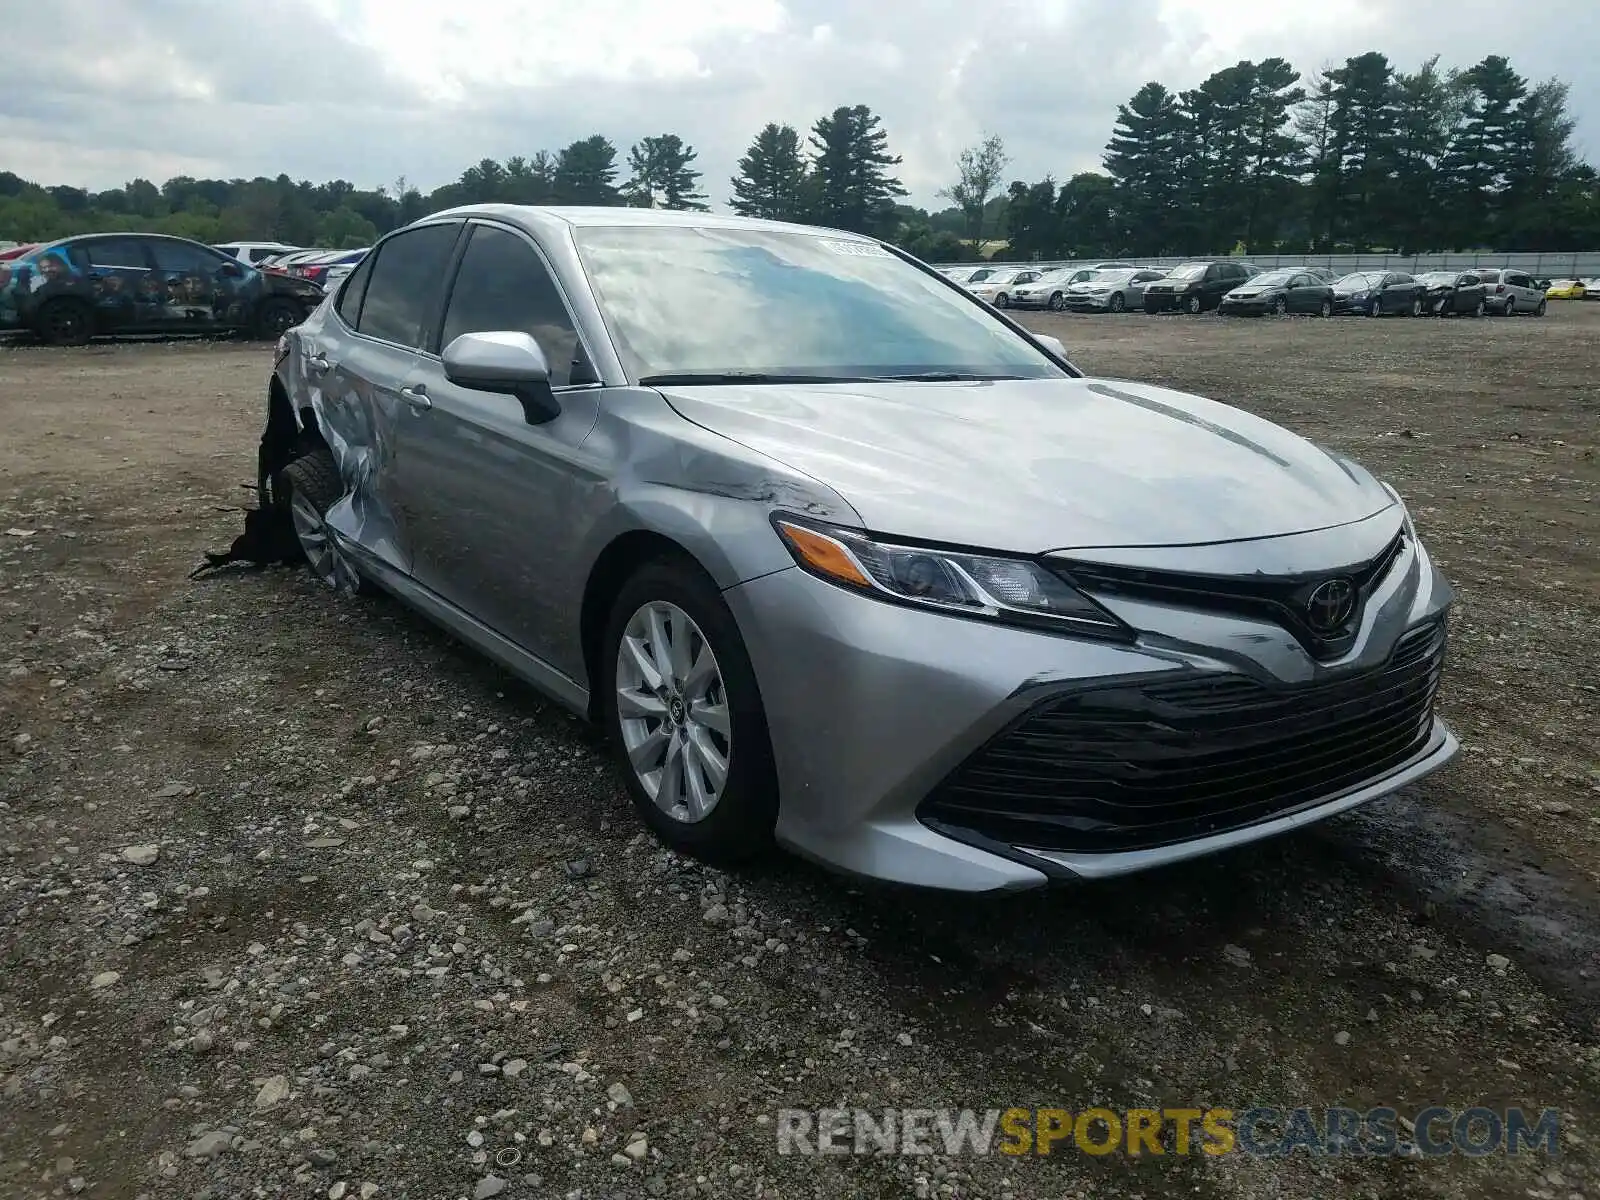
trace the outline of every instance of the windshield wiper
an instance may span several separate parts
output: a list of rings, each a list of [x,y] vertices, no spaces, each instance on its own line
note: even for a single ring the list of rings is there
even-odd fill
[[[638,381],[641,386],[673,386],[733,384],[799,384],[861,382],[865,377],[806,374],[786,374],[751,371],[726,371],[722,372],[679,372],[641,376]]]
[[[909,381],[934,382],[990,381],[1022,379],[1022,376],[1003,374],[987,374],[944,371],[919,372],[876,376],[873,381]]]

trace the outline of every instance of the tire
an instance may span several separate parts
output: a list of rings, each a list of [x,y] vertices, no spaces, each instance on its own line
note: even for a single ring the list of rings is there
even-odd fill
[[[608,619],[596,688],[601,689],[605,729],[618,749],[628,793],[645,824],[669,847],[712,862],[733,863],[756,857],[771,848],[777,812],[777,784],[769,735],[756,678],[736,622],[711,580],[690,560],[670,556],[643,564],[619,591]],[[674,658],[670,650],[658,660],[652,634],[659,631],[671,646],[684,639],[682,663],[699,664],[708,649],[713,681],[682,686],[695,671],[677,667],[677,682],[653,688],[647,671]],[[679,746],[675,766],[667,761],[668,746]],[[660,746],[663,729],[670,739],[657,755],[647,748]],[[716,785],[718,757],[722,765],[722,785]],[[697,814],[694,807],[709,796],[711,802]]]
[[[1480,297],[1477,301],[1472,315],[1476,318],[1481,318],[1485,316],[1486,310],[1486,304],[1484,299]]]
[[[1112,313],[1122,313],[1126,311],[1126,302],[1123,296],[1120,292],[1115,292],[1111,297],[1108,303],[1108,311]]]
[[[83,301],[69,298],[56,298],[47,302],[39,312],[36,325],[39,336],[49,345],[65,347],[88,345],[93,333],[93,309]]]
[[[1184,302],[1185,311],[1191,315],[1199,314],[1202,310],[1203,305],[1201,296],[1197,294],[1188,296]]]
[[[1326,318],[1331,318],[1333,314],[1333,305],[1331,300],[1324,299],[1319,306],[1319,316]]]
[[[1009,298],[1003,291],[996,296],[995,306],[1000,309],[1006,309],[1010,307]]]
[[[1545,317],[1547,309],[1547,303],[1545,299],[1541,298],[1533,314],[1537,317]]]
[[[344,494],[345,488],[330,451],[320,446],[292,461],[279,472],[273,492],[287,508],[295,533],[313,576],[332,589],[347,594],[367,594],[373,590],[338,549],[327,529],[324,519],[329,508]]]
[[[1060,292],[1053,292],[1049,298],[1047,306],[1049,310],[1057,312],[1063,311],[1065,304],[1064,294]]]
[[[1286,315],[1287,311],[1286,297],[1280,296],[1275,298],[1271,306],[1271,311],[1273,315],[1280,316]]]
[[[1375,296],[1369,304],[1367,315],[1372,318],[1377,318],[1382,315],[1381,300]]]
[[[291,300],[281,297],[268,297],[258,308],[252,330],[254,337],[263,340],[274,340],[305,319],[301,308]]]
[[[1411,310],[1411,317],[1416,318],[1422,315],[1424,306],[1421,296],[1414,296],[1412,301]]]

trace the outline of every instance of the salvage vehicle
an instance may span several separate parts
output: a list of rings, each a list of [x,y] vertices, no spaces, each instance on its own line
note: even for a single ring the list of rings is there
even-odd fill
[[[1151,282],[1145,287],[1142,298],[1143,309],[1147,313],[1170,311],[1175,309],[1192,314],[1217,308],[1224,294],[1249,280],[1255,273],[1250,265],[1228,260],[1183,263],[1167,272],[1164,278]]]
[[[1458,742],[1434,712],[1452,597],[1395,490],[1346,458],[1241,410],[1151,384],[1084,377],[1054,338],[1034,334],[894,247],[857,234],[699,212],[481,205],[443,211],[382,238],[341,288],[276,346],[259,457],[261,498],[230,558],[270,561],[270,530],[290,530],[315,576],[338,593],[383,589],[610,734],[633,806],[662,842],[683,852],[734,862],[777,843],[839,870],[914,885],[981,893],[1121,875],[1285,833],[1395,791],[1445,764]]]
[[[1427,285],[1422,280],[1405,273],[1366,270],[1353,272],[1333,282],[1333,305],[1335,314],[1352,313],[1376,318],[1385,315],[1400,315],[1421,316],[1426,302]]]
[[[163,235],[114,233],[81,236],[39,246],[21,258],[0,267],[0,330],[26,331],[53,345],[84,345],[95,335],[151,333],[214,333],[238,331],[271,340],[304,318],[322,299],[324,292],[310,283],[272,275],[198,242]]]
[[[1428,312],[1439,316],[1469,314],[1475,317],[1483,317],[1487,310],[1487,289],[1479,276],[1472,272],[1435,271],[1419,275],[1417,280],[1427,288],[1424,304]]]
[[[1573,278],[1553,281],[1546,289],[1546,298],[1551,299],[1585,299],[1588,289],[1584,281]]]
[[[1332,316],[1334,308],[1332,286],[1301,268],[1282,268],[1260,274],[1225,294],[1219,305],[1219,313],[1226,315],[1283,315],[1295,313]]]

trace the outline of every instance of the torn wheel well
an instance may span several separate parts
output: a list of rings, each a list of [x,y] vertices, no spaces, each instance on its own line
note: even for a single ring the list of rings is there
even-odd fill
[[[668,537],[650,531],[633,531],[620,536],[607,545],[598,557],[589,574],[580,609],[580,636],[589,686],[591,719],[598,719],[600,712],[597,698],[602,691],[597,679],[601,660],[601,641],[613,602],[626,580],[643,564],[654,559],[676,557],[698,563],[682,545]]]
[[[263,505],[270,503],[273,480],[281,470],[313,445],[323,441],[312,409],[302,409],[298,423],[289,395],[281,380],[274,376],[270,385],[267,423],[262,435],[258,456],[258,484]]]

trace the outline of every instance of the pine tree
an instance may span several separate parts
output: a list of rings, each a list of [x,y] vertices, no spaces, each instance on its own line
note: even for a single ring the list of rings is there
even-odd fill
[[[1103,160],[1106,171],[1114,181],[1121,243],[1133,254],[1150,255],[1187,251],[1175,243],[1179,236],[1176,217],[1183,200],[1180,156],[1185,143],[1184,114],[1177,97],[1157,82],[1146,83],[1127,103],[1119,106],[1117,120]]]
[[[706,210],[705,196],[696,190],[701,173],[690,166],[697,156],[693,148],[684,144],[676,134],[645,138],[631,148],[629,158],[631,178],[623,190],[628,202],[636,207],[657,207],[674,210]]]
[[[1332,212],[1333,239],[1360,251],[1389,246],[1394,238],[1383,217],[1394,201],[1394,154],[1397,125],[1393,68],[1384,54],[1371,52],[1348,59],[1345,65],[1327,73],[1334,93],[1330,122],[1334,147],[1340,166],[1339,202]]]
[[[799,132],[792,126],[769,123],[762,129],[738,164],[739,174],[732,179],[733,197],[729,203],[738,215],[799,222],[807,217],[807,168],[802,156]]]
[[[1258,252],[1276,244],[1285,213],[1290,209],[1298,177],[1305,168],[1306,146],[1292,129],[1292,110],[1306,98],[1305,89],[1299,85],[1300,74],[1284,59],[1273,57],[1256,64],[1248,97],[1244,152],[1248,173],[1242,238],[1249,252]]]
[[[1003,223],[1009,242],[1008,257],[1029,261],[1050,257],[1059,257],[1062,253],[1061,225],[1056,206],[1056,187],[1053,179],[1047,175],[1044,180],[1030,185],[1020,181],[1011,182],[1008,191],[1009,202]]]
[[[556,203],[611,206],[622,203],[615,181],[617,174],[615,147],[603,136],[596,134],[571,144],[559,152],[552,175],[553,190]]]
[[[1511,153],[1507,157],[1498,246],[1503,249],[1545,250],[1558,238],[1557,223],[1562,191],[1581,165],[1569,141],[1576,125],[1567,110],[1568,85],[1553,78],[1533,88],[1517,107]]]
[[[1333,120],[1335,101],[1331,66],[1325,66],[1320,72],[1311,92],[1293,114],[1293,127],[1305,149],[1307,173],[1304,189],[1307,205],[1308,241],[1313,249],[1324,250],[1331,248],[1342,181],[1342,165],[1334,135]]]
[[[1393,157],[1395,185],[1385,222],[1395,231],[1397,248],[1410,254],[1446,247],[1450,241],[1448,188],[1441,186],[1441,170],[1458,137],[1467,102],[1467,88],[1459,72],[1441,73],[1436,54],[1413,73],[1398,73],[1395,78],[1396,112],[1396,138]]]
[[[1500,199],[1516,148],[1518,103],[1527,95],[1526,81],[1514,72],[1504,56],[1490,55],[1462,74],[1462,81],[1471,89],[1469,105],[1453,150],[1445,164],[1450,210],[1455,234],[1451,243],[1464,249],[1476,243],[1487,244],[1500,217]]]
[[[895,198],[908,194],[900,181],[888,172],[902,160],[887,152],[887,136],[878,117],[865,105],[838,108],[815,123],[809,143],[813,151],[812,169],[817,181],[817,223],[882,237],[893,233]]]

